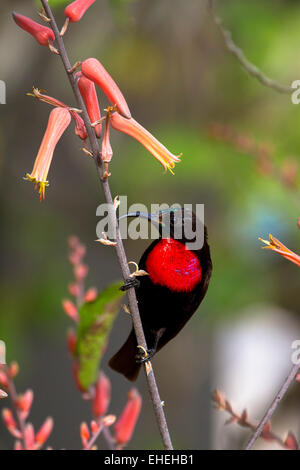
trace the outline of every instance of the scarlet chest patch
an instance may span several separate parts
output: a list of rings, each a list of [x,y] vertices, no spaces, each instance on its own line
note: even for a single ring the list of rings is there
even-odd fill
[[[187,250],[183,244],[178,241],[170,238],[160,240],[149,254],[146,260],[146,269],[152,282],[159,285],[167,287],[172,290],[179,292],[190,291],[201,281],[202,273],[199,258],[191,251]]]

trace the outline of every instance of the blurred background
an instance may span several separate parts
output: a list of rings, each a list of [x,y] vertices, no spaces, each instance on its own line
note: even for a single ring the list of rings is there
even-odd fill
[[[182,162],[176,166],[175,176],[163,172],[158,163],[136,142],[127,136],[112,132],[114,155],[110,168],[112,194],[128,195],[128,203],[204,203],[214,269],[208,292],[199,310],[179,336],[154,358],[154,366],[175,447],[180,449],[241,448],[250,432],[234,425],[223,427],[227,416],[214,410],[210,395],[215,387],[221,388],[239,413],[246,407],[252,420],[259,419],[290,368],[291,342],[300,338],[299,291],[299,271],[295,265],[275,254],[262,250],[258,237],[266,238],[271,233],[299,254],[299,201],[300,107],[292,104],[289,96],[264,87],[246,73],[227,50],[203,0],[97,0],[79,24],[72,24],[65,38],[71,62],[91,57],[100,59],[124,92],[134,117],[176,154],[183,152]],[[34,388],[35,398],[31,419],[38,427],[48,414],[54,417],[55,427],[49,442],[54,448],[80,448],[79,424],[90,419],[90,408],[73,385],[71,362],[66,349],[66,332],[71,323],[62,311],[61,300],[69,296],[67,287],[72,275],[68,261],[67,238],[76,234],[87,247],[86,261],[90,267],[88,283],[101,289],[121,276],[114,250],[96,244],[96,208],[103,200],[93,162],[80,150],[81,142],[75,137],[71,126],[57,148],[49,175],[50,183],[42,204],[32,185],[21,178],[31,169],[45,129],[50,107],[27,96],[33,85],[75,107],[75,102],[60,60],[14,24],[10,14],[12,9],[36,19],[39,1],[2,0],[0,7],[0,78],[7,84],[7,105],[0,105],[1,276],[0,295],[0,336],[7,344],[7,361],[18,360],[21,370],[17,383],[18,390]],[[288,85],[300,77],[299,49],[300,5],[297,0],[229,0],[217,3],[217,11],[247,57],[271,77]],[[114,326],[102,367],[112,380],[111,412],[119,414],[125,403],[130,384],[107,367],[107,361],[127,336],[130,326],[128,316],[121,312]],[[143,396],[143,410],[129,449],[162,448],[145,382],[142,375],[136,385]],[[275,416],[272,427],[283,437],[289,428],[299,438],[300,389],[295,385]],[[129,260],[138,261],[148,242],[127,240],[125,244]],[[0,428],[0,449],[11,448],[13,441],[1,423]],[[63,25],[65,1],[51,1],[59,24]],[[108,103],[100,96],[102,109]]]

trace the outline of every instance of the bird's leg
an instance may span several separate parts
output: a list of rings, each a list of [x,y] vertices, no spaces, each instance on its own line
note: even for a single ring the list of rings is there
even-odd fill
[[[139,351],[135,357],[137,363],[142,363],[150,361],[155,354],[157,350],[158,343],[160,339],[165,331],[165,328],[161,328],[160,330],[153,332],[152,333],[152,342],[148,337],[147,342],[148,348],[147,350],[143,347],[139,345],[138,344]],[[150,345],[153,347],[149,347]]]
[[[149,349],[145,349],[145,348],[139,345],[136,347],[139,348],[139,352],[135,355],[136,362],[142,364],[142,363],[150,361],[156,352],[156,348]]]
[[[127,279],[126,279],[123,285],[124,286],[121,286],[120,290],[125,291],[131,288],[138,288],[140,285],[140,281],[135,277],[131,277]]]

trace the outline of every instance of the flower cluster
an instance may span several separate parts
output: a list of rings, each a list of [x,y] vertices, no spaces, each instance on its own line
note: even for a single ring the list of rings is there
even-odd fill
[[[75,353],[77,339],[75,331],[72,329],[68,331],[67,340],[68,349],[73,361],[73,373],[74,381],[78,390],[82,393],[83,398],[90,401],[93,418],[89,425],[85,422],[81,423],[80,434],[83,447],[85,450],[95,449],[95,443],[101,433],[106,440],[110,448],[116,448],[120,449],[127,445],[131,438],[134,431],[137,420],[141,411],[142,401],[140,394],[136,389],[131,389],[128,394],[128,399],[123,411],[118,419],[114,414],[107,414],[109,408],[111,396],[111,384],[109,379],[102,370],[100,371],[97,382],[87,391],[82,388],[78,375],[78,369],[79,365]],[[68,317],[78,324],[79,320],[79,308],[85,302],[92,302],[97,298],[98,292],[95,286],[85,290],[85,282],[88,272],[88,267],[84,262],[84,257],[86,252],[86,248],[77,237],[74,236],[69,238],[69,260],[72,266],[73,270],[74,281],[68,287],[69,293],[74,297],[74,301],[67,299],[63,300],[63,308]],[[112,431],[109,429],[115,424]]]
[[[112,158],[113,152],[110,140],[110,128],[131,136],[144,146],[161,164],[164,168],[172,173],[176,163],[180,161],[180,156],[174,155],[149,132],[133,118],[125,97],[114,80],[102,64],[95,58],[88,58],[81,63],[77,62],[70,72],[72,73],[81,66],[81,70],[74,75],[75,82],[84,101],[91,125],[94,129],[97,138],[102,138],[102,122],[105,121],[105,130],[100,153],[104,166],[104,178],[110,176],[108,165]],[[85,123],[80,115],[81,110],[75,110],[55,98],[44,95],[38,90],[34,89],[33,95],[41,100],[56,107],[50,114],[49,121],[42,143],[35,161],[32,173],[25,178],[31,181],[39,188],[40,199],[44,199],[45,193],[45,187],[49,185],[48,174],[54,151],[57,144],[70,122],[70,116],[75,120],[75,132],[84,142],[84,151],[96,158],[86,147],[86,141],[88,134]],[[57,52],[53,45],[55,38],[53,31],[48,27],[41,25],[26,17],[14,12],[13,17],[17,24],[32,35],[40,44],[49,46],[53,52]],[[60,35],[65,34],[69,22],[78,22],[95,0],[76,0],[65,8],[66,22]],[[99,87],[111,104],[106,110],[107,115],[102,118],[95,85]],[[50,20],[42,13],[43,20],[48,21]]]
[[[74,381],[83,398],[91,403],[91,412],[93,417],[89,424],[82,422],[80,428],[80,434],[83,450],[96,450],[96,442],[100,435],[104,437],[110,449],[121,449],[128,444],[132,437],[142,407],[142,399],[136,388],[129,390],[127,400],[123,410],[117,420],[116,414],[108,413],[111,399],[111,382],[104,372],[100,371],[95,384],[87,391],[82,389],[78,376],[78,364],[75,356],[76,340],[76,333],[72,328],[67,334],[67,345],[73,361],[73,371]],[[30,388],[22,394],[17,394],[14,383],[14,378],[18,375],[19,367],[15,361],[8,366],[0,364],[0,398],[5,400],[9,395],[14,409],[5,408],[1,411],[5,427],[16,440],[14,446],[16,450],[40,450],[47,441],[53,429],[53,418],[47,418],[39,430],[35,432],[33,424],[27,421],[33,403],[34,395]],[[88,272],[88,267],[84,262],[84,257],[87,250],[78,238],[73,236],[69,240],[69,260],[73,269],[74,280],[68,287],[69,293],[74,297],[74,301],[67,299],[63,300],[63,308],[66,314],[77,324],[79,320],[79,308],[83,303],[92,302],[97,298],[98,293],[95,287],[85,289],[85,282]]]
[[[109,406],[111,393],[111,385],[107,376],[101,371],[99,377],[93,392],[92,407],[93,419],[89,425],[85,422],[81,423],[80,433],[83,449],[87,450],[96,449],[95,442],[102,433],[110,448],[121,450],[124,446],[128,444],[131,439],[133,433],[141,410],[142,400],[138,391],[134,388],[129,391],[128,395],[127,402],[118,420],[114,414],[106,414]],[[112,427],[112,432],[108,429]]]
[[[13,381],[19,370],[18,363],[14,362],[8,366],[0,365],[0,384],[10,396],[13,406],[14,412],[8,408],[4,408],[2,411],[2,416],[5,426],[11,435],[16,439],[15,444],[15,450],[37,450],[41,449],[48,439],[52,431],[53,425],[53,418],[47,418],[39,430],[35,432],[33,424],[27,421],[32,405],[34,397],[33,391],[29,388],[25,393],[17,395]]]

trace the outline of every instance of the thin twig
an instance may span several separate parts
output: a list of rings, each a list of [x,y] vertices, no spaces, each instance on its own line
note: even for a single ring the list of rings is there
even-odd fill
[[[96,442],[98,438],[104,429],[104,425],[100,422],[100,423],[98,422],[99,427],[98,429],[91,438],[87,444],[85,448],[85,450],[91,450]]]
[[[222,21],[221,19],[217,17],[214,8],[214,0],[208,0],[208,7],[214,22],[218,28],[224,40],[227,49],[235,56],[242,66],[250,75],[254,77],[262,84],[267,87],[275,90],[280,93],[286,93],[290,94],[293,90],[291,86],[287,86],[279,83],[275,81],[267,76],[255,65],[248,60],[245,55],[241,48],[236,45],[232,39],[231,33],[223,28]]]
[[[116,450],[115,445],[115,441],[111,434],[110,430],[109,428],[105,426],[102,432],[105,439],[109,448],[109,450]]]
[[[297,363],[292,368],[276,396],[263,417],[252,436],[246,445],[245,450],[251,450],[253,446],[261,434],[265,426],[270,420],[273,414],[289,388],[295,379],[300,367]]]
[[[75,79],[73,73],[68,73],[72,68],[65,48],[63,39],[60,35],[54,16],[47,0],[41,0],[46,13],[51,20],[50,24],[55,34],[57,48],[59,52],[79,107],[83,110],[82,115],[87,131],[99,178],[104,194],[107,203],[113,208],[113,200],[107,178],[103,180],[103,168],[101,159],[99,146],[94,129],[93,129]],[[169,450],[173,449],[171,440],[163,408],[158,389],[154,373],[153,368],[147,373],[145,364],[144,368],[146,375],[148,387],[153,405],[156,418],[158,424],[164,447]],[[128,290],[128,298],[134,329],[138,344],[147,349],[147,345],[139,312],[135,290],[132,288]],[[116,251],[124,280],[130,278],[130,272],[127,259],[117,221],[115,217],[111,217],[111,221],[115,229],[116,237]]]

